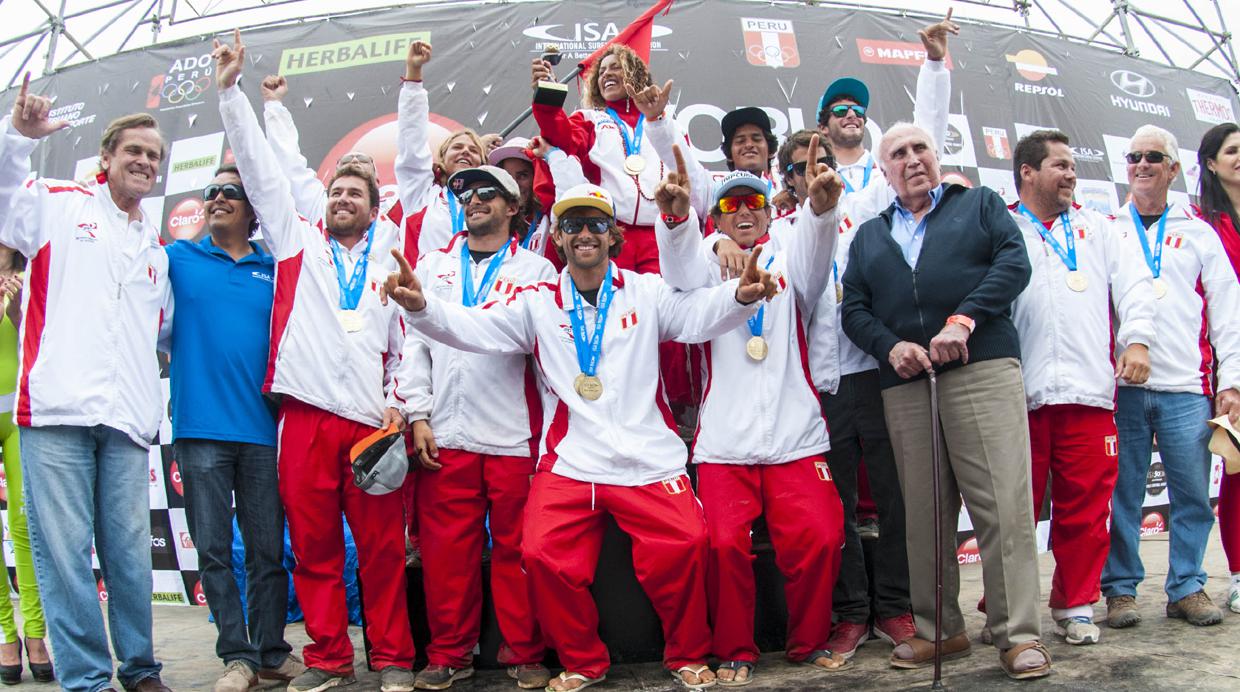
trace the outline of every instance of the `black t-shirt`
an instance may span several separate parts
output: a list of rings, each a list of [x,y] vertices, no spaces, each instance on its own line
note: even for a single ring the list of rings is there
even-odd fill
[[[496,251],[477,251],[470,248],[470,253],[472,258],[475,263],[480,263],[494,255]]]
[[[592,305],[597,306],[597,297],[599,292],[598,288],[579,292],[583,299]]]
[[[1157,223],[1162,216],[1162,212],[1154,215],[1139,214],[1141,220],[1144,226],[1147,230]]]

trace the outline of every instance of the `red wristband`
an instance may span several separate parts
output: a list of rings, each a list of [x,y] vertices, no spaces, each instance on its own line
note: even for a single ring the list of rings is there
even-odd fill
[[[975,320],[965,315],[958,314],[950,316],[946,321],[946,325],[957,324],[965,327],[971,335],[975,328]]]
[[[663,214],[661,218],[665,224],[669,229],[676,227],[686,222],[690,218],[687,214],[681,217],[677,217],[670,214]]]

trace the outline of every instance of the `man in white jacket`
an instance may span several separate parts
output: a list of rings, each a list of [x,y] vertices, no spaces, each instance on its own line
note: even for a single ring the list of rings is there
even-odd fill
[[[1164,588],[1167,596],[1166,615],[1202,626],[1220,623],[1223,615],[1205,592],[1206,574],[1201,564],[1215,517],[1209,504],[1210,440],[1211,396],[1216,415],[1240,412],[1240,288],[1218,235],[1186,205],[1169,202],[1167,192],[1180,171],[1178,143],[1170,132],[1148,124],[1136,130],[1126,155],[1131,201],[1112,222],[1111,229],[1143,257],[1153,279],[1158,337],[1150,347],[1150,378],[1140,385],[1120,382],[1116,419],[1119,438],[1119,471],[1112,502],[1110,552],[1102,574],[1102,590],[1107,599],[1109,625],[1126,628],[1141,621],[1134,595],[1145,574],[1138,549],[1142,505],[1155,435],[1171,501],[1169,563]]]
[[[48,119],[49,99],[28,93],[28,74],[11,113],[0,125],[0,241],[29,258],[23,290],[19,381],[14,413],[20,432],[31,543],[60,685],[67,690],[87,692],[107,688],[114,670],[91,568],[92,538],[108,583],[111,637],[120,666],[116,675],[127,690],[164,691],[152,644],[150,522],[148,495],[148,452],[162,416],[163,405],[155,349],[171,315],[171,293],[167,277],[168,260],[159,241],[159,231],[139,205],[153,187],[166,149],[155,119],[142,113],[117,118],[104,130],[97,177],[85,183],[31,177],[30,155],[39,140],[68,125]]]
[[[413,690],[412,664],[414,651],[406,605],[401,494],[368,495],[353,484],[347,457],[354,444],[379,429],[404,428],[394,377],[405,337],[400,313],[379,301],[378,288],[384,269],[370,263],[373,224],[378,215],[377,185],[365,169],[352,165],[338,170],[328,187],[328,205],[324,225],[314,226],[297,214],[290,189],[247,98],[236,84],[245,60],[238,31],[233,46],[217,43],[214,51],[221,117],[249,198],[278,267],[271,330],[271,353],[264,390],[283,395],[279,418],[278,460],[279,484],[297,564],[293,576],[312,642],[303,649],[307,672],[292,681],[287,689],[306,692],[352,683],[354,651],[348,632],[342,573],[344,562],[342,511],[358,546],[360,579],[366,594],[365,616],[373,666],[379,668],[383,691]]]
[[[1055,130],[1039,130],[1019,140],[1012,161],[1020,201],[1009,208],[1024,238],[1032,269],[1031,281],[1013,304],[1013,319],[1019,335],[1032,450],[1032,482],[1034,519],[1040,514],[1049,476],[1051,488],[1051,548],[1057,560],[1049,602],[1057,634],[1073,645],[1097,643],[1101,632],[1093,622],[1093,604],[1100,599],[1100,576],[1109,548],[1110,497],[1115,485],[1119,450],[1114,413],[1117,380],[1139,386],[1149,377],[1149,348],[1154,338],[1154,298],[1152,280],[1134,247],[1111,230],[1109,218],[1073,203],[1075,164],[1066,134]],[[1119,322],[1113,341],[1121,355],[1112,361],[1112,306]]]
[[[532,354],[548,390],[540,453],[527,506],[522,555],[543,631],[566,668],[549,689],[568,690],[602,681],[609,666],[608,652],[598,635],[598,615],[590,590],[608,514],[633,538],[633,557],[638,578],[662,621],[665,641],[664,664],[681,683],[698,686],[713,684],[714,675],[705,664],[710,645],[705,592],[707,537],[701,509],[685,475],[686,453],[659,385],[657,351],[660,341],[703,342],[742,325],[758,308],[757,301],[775,290],[771,277],[757,267],[757,252],[738,283],[687,293],[672,290],[659,276],[617,269],[612,261],[624,239],[616,226],[610,194],[589,183],[567,191],[552,209],[559,221],[553,237],[569,265],[556,281],[520,287],[504,300],[472,310],[426,292],[407,265],[386,280],[385,291],[405,308],[412,327],[429,338],[479,354]]]

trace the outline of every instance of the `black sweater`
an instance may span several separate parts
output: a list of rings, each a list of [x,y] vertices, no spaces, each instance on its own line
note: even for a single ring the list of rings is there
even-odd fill
[[[891,233],[894,204],[877,217],[861,225],[851,246],[844,282],[845,290],[842,326],[849,339],[880,362],[880,384],[884,389],[911,381],[900,378],[889,363],[889,353],[899,341],[910,341],[926,347],[954,313],[971,317],[977,324],[967,343],[970,363],[999,358],[1020,358],[1018,336],[1011,318],[1011,304],[1030,281],[1031,269],[1022,235],[998,194],[987,188],[970,189],[948,183],[936,208],[927,215],[927,226],[916,268],[910,269]],[[935,367],[937,373],[963,365],[958,361]]]

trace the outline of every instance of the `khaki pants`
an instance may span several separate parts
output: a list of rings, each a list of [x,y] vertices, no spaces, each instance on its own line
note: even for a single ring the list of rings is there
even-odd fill
[[[975,529],[982,562],[988,621],[996,647],[1003,649],[1040,638],[1038,565],[1030,483],[1030,443],[1021,369],[1015,358],[983,361],[938,376],[939,411],[942,426],[941,477],[943,581],[943,638],[949,638],[966,632],[958,600],[959,578],[956,554],[957,518],[962,494]],[[935,592],[930,402],[928,381],[923,379],[883,390],[884,409],[905,502],[911,604],[919,637],[933,641]]]

